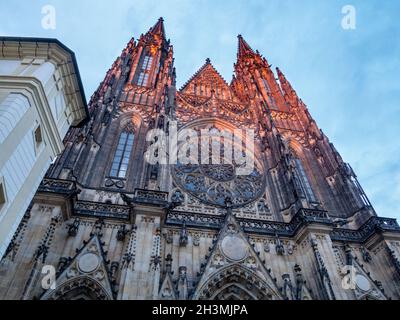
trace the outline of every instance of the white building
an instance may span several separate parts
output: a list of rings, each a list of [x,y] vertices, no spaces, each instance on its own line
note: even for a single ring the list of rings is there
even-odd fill
[[[21,38],[0,37],[0,257],[2,257],[13,235],[49,166],[54,159],[63,149],[63,138],[70,127],[82,124],[88,117],[88,111],[85,97],[74,53],[57,40],[53,39]]]

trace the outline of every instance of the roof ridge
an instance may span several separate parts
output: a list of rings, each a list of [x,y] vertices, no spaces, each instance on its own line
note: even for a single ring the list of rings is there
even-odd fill
[[[229,85],[225,79],[218,71],[214,66],[209,58],[206,58],[205,62],[189,79],[183,84],[179,90],[180,91],[184,90],[190,82],[194,79],[209,65],[223,81],[227,86],[229,89]]]

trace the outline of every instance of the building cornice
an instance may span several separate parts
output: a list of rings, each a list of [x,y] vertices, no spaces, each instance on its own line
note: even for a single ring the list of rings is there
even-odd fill
[[[62,77],[69,85],[71,89],[65,93],[72,101],[72,112],[74,119],[72,126],[79,126],[85,123],[89,118],[89,113],[85,95],[75,55],[73,51],[56,39],[47,38],[15,37],[0,37],[0,58],[7,59],[39,58],[52,62],[58,67]]]

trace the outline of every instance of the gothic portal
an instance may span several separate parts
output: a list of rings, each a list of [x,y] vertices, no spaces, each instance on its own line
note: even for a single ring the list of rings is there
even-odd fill
[[[352,299],[400,299],[400,228],[395,220],[377,216],[349,164],[345,163],[311,116],[307,108],[279,69],[274,73],[266,59],[239,35],[237,59],[232,80],[228,85],[208,59],[180,90],[176,90],[173,48],[166,36],[162,19],[137,40],[132,39],[111,67],[89,103],[90,119],[84,126],[70,129],[65,139],[65,150],[50,167],[0,264],[0,299],[265,299],[269,300]],[[254,169],[246,175],[235,175],[240,164],[192,164],[145,161],[146,151],[159,142],[147,134],[154,128],[168,135],[173,131],[207,132],[210,136],[223,130],[233,133],[251,130],[254,134]],[[55,282],[49,281],[53,269]],[[154,152],[149,158],[159,159]]]

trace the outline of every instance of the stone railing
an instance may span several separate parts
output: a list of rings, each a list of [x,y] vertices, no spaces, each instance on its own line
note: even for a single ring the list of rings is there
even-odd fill
[[[340,228],[336,228],[331,232],[331,236],[332,240],[354,242],[364,242],[374,234],[378,232],[400,232],[400,227],[395,219],[387,218],[375,217],[371,217],[366,223],[357,230],[345,229]]]
[[[294,236],[299,228],[303,225],[313,222],[314,223],[323,223],[330,224],[331,220],[325,211],[306,209],[300,209],[290,223],[267,221],[243,218],[236,218],[238,222],[245,232],[249,232],[269,235],[273,236],[276,235],[290,237]],[[166,224],[175,225],[182,225],[184,220],[188,226],[203,228],[213,228],[218,229],[221,227],[224,220],[224,216],[208,215],[195,213],[172,211],[167,214]]]
[[[135,189],[133,200],[136,203],[140,203],[158,205],[166,205],[168,201],[168,192],[157,191],[153,190],[139,189]]]
[[[366,223],[357,230],[334,228],[334,225],[327,212],[322,210],[308,209],[302,209],[299,210],[289,223],[269,221],[264,221],[241,218],[236,218],[238,222],[245,232],[261,234],[271,236],[294,237],[300,228],[313,223],[324,224],[332,227],[331,236],[332,240],[337,241],[360,242],[364,242],[375,233],[380,232],[396,232],[400,233],[400,227],[395,219],[375,217],[371,217]],[[185,220],[187,227],[202,228],[208,228],[217,229],[221,228],[224,220],[224,216],[208,215],[195,213],[171,211],[167,213],[166,224],[181,226]]]
[[[40,192],[49,192],[53,193],[70,194],[76,192],[77,188],[76,189],[76,184],[74,181],[66,180],[52,179],[44,178],[38,188],[39,193]]]
[[[108,218],[121,219],[125,220],[129,219],[130,207],[128,206],[112,204],[106,204],[97,202],[83,201],[77,201],[74,205],[74,213],[78,215],[84,216],[99,217]]]
[[[199,227],[204,228],[219,229],[222,225],[224,218],[223,216],[209,215],[205,214],[201,214],[189,212],[172,211],[167,214],[166,223],[172,225],[182,225],[183,221],[185,221],[188,227]]]

